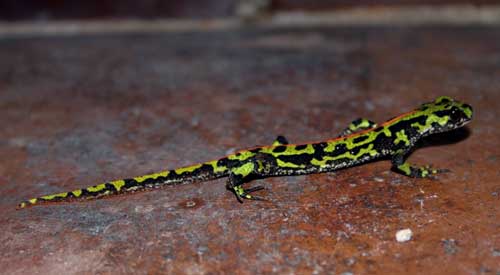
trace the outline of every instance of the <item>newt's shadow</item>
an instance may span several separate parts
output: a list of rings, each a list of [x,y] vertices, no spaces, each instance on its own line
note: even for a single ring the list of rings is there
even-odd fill
[[[425,137],[416,142],[414,149],[413,147],[406,155],[405,158],[406,158],[414,152],[420,148],[427,147],[431,147],[445,145],[454,144],[462,141],[468,138],[472,134],[471,130],[467,127],[462,127],[457,129],[446,132],[433,134],[429,136]],[[400,173],[402,173],[396,169],[393,165],[390,170]],[[451,171],[447,169],[442,169],[444,173],[444,171]],[[387,159],[391,159],[390,155]]]
[[[429,147],[453,144],[460,142],[468,138],[472,133],[470,129],[466,126],[453,130],[447,132],[434,134],[419,140],[416,145],[416,148]]]

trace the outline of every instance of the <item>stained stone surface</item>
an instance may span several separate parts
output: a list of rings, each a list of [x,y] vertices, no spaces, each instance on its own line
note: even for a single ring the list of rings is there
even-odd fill
[[[227,31],[5,38],[0,39],[0,157],[0,254],[0,265],[4,274],[184,273],[188,274],[265,273],[442,274],[499,274],[500,265],[500,29],[496,27],[346,27],[312,28],[275,28],[233,29]],[[99,200],[37,207],[15,211],[17,202],[35,196],[79,188],[109,180],[130,177],[217,158],[238,149],[271,143],[279,133],[293,142],[314,141],[334,137],[354,118],[365,117],[381,122],[441,95],[448,95],[473,105],[476,117],[465,129],[425,139],[409,161],[452,170],[436,179],[411,179],[390,171],[390,161],[384,160],[332,173],[264,179],[253,183],[267,187],[260,193],[271,201],[238,203],[222,179]],[[397,230],[412,229],[412,240],[399,244],[394,237]]]

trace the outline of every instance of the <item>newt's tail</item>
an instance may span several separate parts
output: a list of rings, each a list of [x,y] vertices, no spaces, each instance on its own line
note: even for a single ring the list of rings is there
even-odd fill
[[[19,209],[41,204],[61,202],[66,202],[76,200],[81,200],[94,199],[119,194],[139,191],[166,186],[189,183],[195,181],[204,181],[219,178],[227,175],[227,169],[218,165],[216,160],[185,167],[137,177],[112,181],[68,192],[47,195],[27,200],[20,203],[17,207]]]

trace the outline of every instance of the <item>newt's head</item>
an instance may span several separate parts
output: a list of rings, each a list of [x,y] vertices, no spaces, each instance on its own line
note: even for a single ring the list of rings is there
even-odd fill
[[[435,101],[424,104],[418,109],[427,116],[425,127],[421,128],[424,135],[452,130],[463,126],[472,120],[473,112],[472,107],[469,105],[455,100],[446,96],[440,96]]]

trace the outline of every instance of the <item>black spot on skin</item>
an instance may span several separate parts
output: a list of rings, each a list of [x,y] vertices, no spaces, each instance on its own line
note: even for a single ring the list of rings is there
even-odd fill
[[[95,197],[107,191],[107,189],[106,187],[101,190],[97,191],[90,191],[87,189],[82,189],[82,195],[81,193],[80,197]]]
[[[229,161],[228,159],[224,157],[224,158],[219,159],[216,164],[218,166],[223,167],[227,167],[228,165],[228,161]]]
[[[451,102],[451,100],[447,98],[442,98],[438,104],[436,105],[443,105]]]
[[[313,144],[314,153],[313,154],[313,158],[314,158],[320,161],[322,160],[324,155],[325,155],[324,148],[328,145],[324,142],[319,143]]]
[[[198,168],[197,168],[191,172],[184,172],[180,177],[187,180],[188,179],[200,177],[203,178],[209,178],[214,175],[214,169],[212,165],[204,164],[203,165]],[[157,178],[157,180],[154,180],[154,183],[161,183],[166,181],[168,179],[163,179]]]
[[[92,195],[93,194],[86,189],[81,189],[81,193],[80,197],[89,197],[89,196],[91,197]]]
[[[353,139],[354,144],[355,143],[359,143],[369,138],[367,135],[364,135],[357,137]]]
[[[241,163],[240,162],[239,160],[231,160],[227,158],[225,158],[218,160],[217,163],[218,166],[223,167],[232,168],[237,166]]]
[[[260,147],[259,147],[249,150],[249,152],[254,153],[258,153],[263,149]]]
[[[66,198],[76,198],[76,197],[72,192],[68,192]]]
[[[402,120],[397,122],[388,127],[389,130],[393,135],[403,129],[406,130],[412,129],[411,124],[416,123],[418,123],[422,125],[425,125],[427,119],[427,115],[421,115],[408,120]]]
[[[358,146],[357,146],[351,149],[350,152],[352,155],[356,155],[361,151],[359,150],[367,148],[371,145],[369,144],[364,144],[366,145]]]
[[[363,121],[363,119],[361,118],[359,118],[357,119],[353,121],[352,121],[351,125],[352,124],[356,127],[358,127]]]
[[[307,144],[301,144],[303,145],[298,145],[294,148],[297,150],[303,150],[307,148]]]
[[[204,164],[197,168],[192,171],[185,171],[178,175],[182,178],[188,178],[201,174],[206,174],[211,173],[213,172],[213,168],[212,166],[207,164]],[[153,179],[151,179],[155,182],[157,182],[157,180]],[[171,174],[176,170],[172,171],[171,172],[169,175]]]
[[[212,165],[204,164],[199,168],[195,170],[201,172],[205,173],[209,172],[213,172],[213,168]]]
[[[438,111],[434,112],[435,115],[439,117],[442,117],[451,115],[451,111],[449,110],[440,110],[442,111]]]
[[[274,153],[280,153],[286,151],[286,149],[287,147],[283,145],[279,145],[281,146],[276,146],[273,150]]]
[[[388,136],[382,134],[378,134],[374,141],[372,141],[373,147],[372,149],[375,150],[380,153],[381,152],[385,150],[389,150],[393,148],[393,140],[397,137],[386,137]],[[399,143],[402,144],[404,143]]]
[[[110,183],[105,183],[105,187],[103,191],[110,191],[115,192],[117,191],[114,185]]]
[[[317,154],[313,155],[313,158],[319,161],[322,161],[323,159],[323,155],[321,154]]]
[[[346,144],[342,143],[338,143],[340,144],[335,145],[335,148],[333,152],[324,152],[329,156],[337,156],[346,153],[348,151],[347,148]]]
[[[257,166],[260,166],[261,164],[264,168],[264,170],[269,170],[272,168],[273,168],[277,167],[277,163],[276,159],[273,155],[266,153],[259,153],[254,157],[256,162],[260,162],[260,165]]]
[[[161,182],[163,182],[164,178],[165,177],[159,177],[155,179],[151,178],[149,178],[139,183],[139,181],[137,186],[142,186],[140,187],[149,186],[153,186],[158,183]]]
[[[139,184],[136,180],[132,178],[127,178],[129,179],[124,179],[124,188],[127,189],[134,187],[139,185]]]
[[[320,142],[318,143],[314,143],[313,146],[314,150],[322,150],[329,145],[325,142]]]
[[[308,165],[313,158],[313,155],[309,154],[299,154],[297,155],[284,155],[278,156],[278,159],[284,162],[292,163],[298,165]]]
[[[434,122],[431,124],[432,128],[437,129],[441,128],[440,127],[440,125],[436,122]]]

